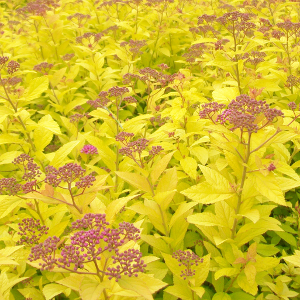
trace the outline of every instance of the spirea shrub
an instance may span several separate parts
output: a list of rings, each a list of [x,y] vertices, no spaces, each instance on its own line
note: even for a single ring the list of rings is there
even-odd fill
[[[44,0],[9,0],[0,2],[0,298],[6,300],[40,299],[169,300],[229,300],[298,299],[300,294],[299,207],[299,151],[299,91],[300,85],[299,62],[299,1],[273,0],[220,1],[168,0],[90,1]]]

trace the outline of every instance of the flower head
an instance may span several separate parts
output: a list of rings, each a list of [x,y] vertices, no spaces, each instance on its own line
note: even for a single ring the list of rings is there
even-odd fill
[[[32,218],[26,218],[28,219],[23,219],[21,223],[18,223],[19,229],[18,235],[22,236],[21,237],[21,239],[17,243],[21,245],[24,244],[28,246],[31,245],[38,244],[39,241],[42,236],[48,233],[49,228],[43,225],[41,225],[39,220],[36,220]]]
[[[185,269],[181,271],[181,278],[182,276],[184,280],[185,279],[188,277],[191,277],[195,275],[195,270],[193,266],[198,266],[200,262],[201,263],[203,262],[203,258],[201,258],[191,251],[187,250],[183,251],[184,250],[177,250],[177,251],[173,253],[172,257],[179,261],[179,266],[183,266],[187,267]]]
[[[81,149],[81,153],[90,154],[98,154],[97,148],[95,146],[91,145],[86,145]]]
[[[11,60],[13,61],[10,61],[7,65],[7,70],[8,74],[12,74],[16,72],[20,67],[20,64],[18,62]]]

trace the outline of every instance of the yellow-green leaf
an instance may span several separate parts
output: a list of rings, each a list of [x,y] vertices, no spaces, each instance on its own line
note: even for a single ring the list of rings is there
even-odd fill
[[[34,79],[31,81],[29,87],[26,89],[22,98],[22,100],[25,99],[23,100],[29,101],[37,98],[44,92],[48,89],[49,82],[47,77],[42,76]]]
[[[180,159],[180,164],[183,169],[183,171],[191,177],[191,178],[196,179],[197,175],[197,163],[195,159],[191,157],[187,157],[181,160]]]
[[[146,178],[141,175],[133,173],[126,172],[116,171],[116,175],[131,185],[141,190],[146,192],[151,193],[151,189],[149,184]]]
[[[39,120],[38,125],[39,126],[43,128],[47,129],[55,134],[60,135],[61,133],[60,128],[57,122],[52,119],[51,115],[47,114],[49,115],[46,115]]]
[[[47,284],[43,289],[43,293],[45,296],[46,300],[49,300],[62,293],[65,291],[66,291],[67,287],[54,283],[50,283],[52,284]]]
[[[152,183],[153,184],[154,184],[167,167],[167,166],[175,151],[173,151],[164,156],[157,162],[155,164],[151,172],[150,176]]]
[[[268,176],[264,176],[260,173],[258,172],[254,172],[249,175],[249,178],[252,182],[253,186],[260,194],[264,196],[271,201],[277,203],[277,204],[286,206],[286,202],[282,191],[278,186],[278,184],[274,175],[269,174]]]
[[[118,280],[118,285],[124,289],[131,290],[137,293],[143,297],[147,300],[153,300],[152,294],[151,293],[146,282],[137,277],[134,277],[122,276],[122,278]]]
[[[223,192],[216,188],[216,184],[213,186],[206,182],[202,182],[202,183],[193,186],[183,191],[181,191],[181,194],[199,203],[206,204],[215,203],[229,198],[234,194],[227,191]]]
[[[71,141],[73,142],[69,142],[62,146],[61,148],[56,151],[54,157],[50,163],[52,166],[57,167],[61,166],[63,163],[65,159],[71,152],[80,142],[81,141]]]

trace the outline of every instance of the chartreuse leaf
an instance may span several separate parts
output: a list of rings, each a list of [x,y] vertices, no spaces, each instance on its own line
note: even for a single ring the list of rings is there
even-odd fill
[[[180,164],[183,169],[183,171],[191,177],[191,178],[196,179],[197,173],[197,163],[195,159],[191,157],[187,157],[181,160],[180,159]]]
[[[198,146],[194,147],[193,146],[190,150],[190,153],[195,156],[196,156],[199,161],[200,161],[202,165],[205,165],[207,163],[208,159],[208,150],[206,148]]]
[[[225,87],[216,90],[212,92],[212,95],[215,101],[216,101],[219,103],[223,103],[227,104],[228,103],[234,99],[239,95],[239,91],[237,87]]]
[[[242,292],[235,292],[230,294],[231,300],[253,300],[256,298],[246,293],[241,291]],[[258,299],[257,297],[256,299]]]
[[[156,293],[158,291],[168,285],[168,284],[158,279],[153,277],[153,275],[150,275],[142,273],[138,275],[138,277],[139,279],[147,284],[147,287],[152,294]]]
[[[176,189],[175,191],[171,191],[161,192],[157,193],[153,198],[156,202],[161,208],[162,210],[166,210],[169,206],[176,192]]]
[[[127,172],[115,171],[116,175],[131,185],[139,189],[140,190],[150,193],[151,193],[151,189],[149,183],[145,177],[141,175],[134,173]]]
[[[55,152],[54,158],[51,160],[50,164],[55,167],[57,167],[61,166],[66,158],[71,152],[80,142],[81,141],[73,141],[65,144],[59,149]]]
[[[8,134],[1,134],[0,139],[0,145],[3,144],[23,144],[26,142],[23,140],[18,139],[16,135]]]
[[[100,299],[104,289],[110,287],[110,283],[111,282],[107,281],[100,282],[90,277],[85,276],[82,280],[80,285],[79,292],[80,295],[82,300],[98,300]]]
[[[273,245],[263,244],[258,244],[257,247],[257,253],[263,256],[272,256],[276,254],[280,251],[278,248]]]
[[[142,240],[163,253],[169,253],[170,251],[170,250],[166,242],[161,238],[155,237],[151,235],[143,235],[142,233],[141,238]]]
[[[43,151],[46,146],[51,142],[53,137],[53,133],[47,129],[40,127],[39,127],[34,130],[34,143],[37,150],[38,151]]]
[[[45,298],[42,292],[39,290],[35,288],[25,288],[21,289],[18,289],[18,293],[19,292],[26,298],[31,298],[37,300],[45,300]]]
[[[255,278],[256,273],[255,268],[250,267],[248,271],[248,276],[243,272],[239,274],[237,278],[237,282],[240,288],[246,292],[252,295],[256,295],[258,290],[257,284],[255,280],[250,282],[249,283],[248,278]]]
[[[8,300],[11,288],[13,287],[20,282],[21,282],[29,277],[22,277],[18,278],[15,274],[11,273],[8,273],[4,267],[1,271],[0,278],[0,299],[6,300]],[[2,295],[2,299],[1,298]]]
[[[168,165],[175,151],[173,151],[164,156],[158,161],[155,164],[150,174],[150,177],[152,184],[156,184],[155,183],[163,172],[164,172]]]
[[[181,203],[175,212],[172,216],[170,221],[169,224],[169,229],[173,228],[172,227],[178,219],[190,209],[196,205],[197,205],[197,202],[191,202],[187,203]]]
[[[97,148],[99,156],[100,156],[103,161],[110,170],[115,171],[116,167],[115,163],[116,161],[116,155],[108,146],[105,142],[98,138],[93,136],[86,136],[87,141],[91,144]]]
[[[194,214],[188,217],[187,219],[189,223],[202,226],[218,226],[225,227],[225,225],[223,222],[223,220],[221,220],[214,214],[209,212],[206,212],[202,213]]]
[[[190,199],[199,203],[206,204],[210,204],[225,200],[231,197],[232,197],[232,193],[227,190],[225,191],[221,191],[215,186],[210,185],[208,182],[203,182],[201,183],[193,186],[183,191],[181,191],[181,195],[182,194]]]
[[[62,293],[66,291],[68,288],[64,286],[54,283],[50,283],[52,284],[47,284],[43,289],[43,293],[45,296],[46,300],[49,300]]]
[[[213,297],[212,300],[231,300],[231,298],[227,293],[221,292],[216,293]]]
[[[273,257],[262,257],[256,254],[255,259],[257,261],[252,264],[255,266],[257,272],[268,271],[266,270],[272,269],[278,266],[280,262],[280,259]]]
[[[0,195],[0,204],[1,202],[0,209],[0,219],[5,217],[9,214],[24,201],[14,196]]]
[[[127,203],[129,201],[135,198],[140,196],[139,194],[137,195],[130,196],[119,198],[113,201],[107,206],[106,211],[106,218],[108,222],[112,223],[114,220],[116,215]]]
[[[297,267],[300,267],[300,252],[299,250],[295,250],[295,255],[282,257],[284,260],[290,263],[291,263]]]
[[[134,277],[122,276],[122,278],[118,280],[118,285],[124,289],[129,290],[131,290],[137,293],[143,297],[148,300],[153,300],[152,294],[150,291],[148,287],[147,281],[145,281],[141,279],[138,277]]]
[[[158,184],[156,189],[156,193],[171,191],[172,191],[176,189],[178,180],[177,175],[177,171],[175,167],[174,168],[167,170],[160,180]]]
[[[72,273],[67,277],[59,280],[55,282],[71,289],[78,292],[80,288],[81,282],[83,278],[80,274]]]
[[[57,122],[52,119],[51,115],[46,115],[39,120],[38,125],[38,126],[46,129],[50,131],[55,134],[60,135],[61,133],[60,128]]]
[[[67,67],[63,68],[55,72],[51,77],[52,77],[50,81],[51,84],[53,88],[57,86],[56,85],[60,82],[64,75],[67,69]]]
[[[222,277],[227,276],[225,277],[229,277],[239,274],[239,272],[240,272],[238,268],[222,268],[215,272],[214,276],[215,278],[215,280],[217,280]]]
[[[23,96],[21,100],[25,99],[23,100],[29,101],[37,98],[44,92],[48,89],[49,82],[47,77],[46,76],[40,77],[34,79],[31,81],[29,86],[25,91]]]
[[[193,299],[193,295],[191,289],[188,285],[188,282],[182,279],[175,277],[174,280],[174,285],[170,286],[165,289],[165,293],[166,292],[180,299],[185,300],[191,300]]]
[[[282,191],[278,186],[275,176],[270,173],[268,176],[263,176],[261,173],[257,172],[252,172],[254,173],[250,173],[249,178],[252,182],[253,186],[260,194],[264,196],[271,201],[276,203],[280,205],[286,205],[286,202]]]
[[[179,278],[183,278],[180,276],[182,275],[182,271],[184,271],[185,266],[179,266],[179,261],[174,258],[170,254],[162,253],[164,260],[167,266],[173,274]]]
[[[235,238],[235,243],[239,246],[241,246],[253,239],[255,237],[260,235],[264,233],[268,230],[279,231],[283,231],[279,226],[280,223],[275,219],[271,218],[264,218],[266,219],[261,219],[254,224],[253,223],[249,223],[241,227],[237,234]]]
[[[195,287],[198,287],[202,285],[207,278],[209,272],[210,262],[210,254],[207,255],[203,257],[203,262],[198,264],[199,265],[195,267],[196,274],[195,272]]]
[[[210,185],[215,186],[218,190],[226,192],[230,192],[231,190],[230,185],[228,180],[217,171],[205,166],[200,166],[200,168],[206,180]]]

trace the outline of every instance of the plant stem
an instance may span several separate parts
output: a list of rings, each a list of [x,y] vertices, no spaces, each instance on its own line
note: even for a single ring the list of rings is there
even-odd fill
[[[36,211],[40,218],[43,225],[45,225],[45,222],[41,214],[38,201],[35,199],[34,200],[36,207]]]
[[[237,206],[235,210],[235,214],[237,215],[239,212],[241,204],[242,204],[242,196],[244,185],[246,180],[246,176],[248,167],[246,166],[244,166],[243,171],[241,182],[239,190],[238,197]],[[248,133],[248,139],[246,151],[246,155],[244,160],[245,164],[247,164],[249,160],[251,154],[250,150],[251,134],[252,133]],[[238,222],[237,216],[236,215],[234,222],[232,229],[231,237],[233,240],[236,234],[236,230]]]

